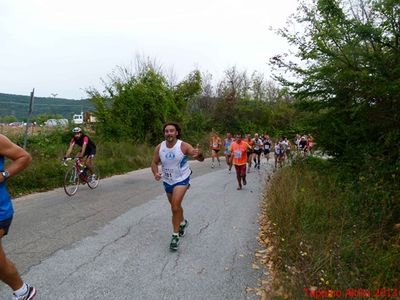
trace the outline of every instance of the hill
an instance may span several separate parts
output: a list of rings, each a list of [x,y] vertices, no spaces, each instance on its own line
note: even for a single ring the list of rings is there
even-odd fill
[[[88,99],[78,100],[60,98],[42,97],[35,97],[34,99],[32,116],[35,116],[43,114],[52,115],[62,115],[64,118],[71,119],[73,114],[88,111],[93,111],[94,106]],[[29,109],[30,96],[17,95],[0,93],[0,117],[11,116],[15,116],[20,121],[21,121],[27,118]]]

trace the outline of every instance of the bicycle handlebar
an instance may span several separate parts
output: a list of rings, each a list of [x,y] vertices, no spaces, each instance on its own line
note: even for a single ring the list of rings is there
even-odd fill
[[[78,157],[73,158],[69,157],[64,159],[63,158],[62,164],[65,166],[67,166],[67,162],[71,160],[78,161],[79,161],[82,159]]]

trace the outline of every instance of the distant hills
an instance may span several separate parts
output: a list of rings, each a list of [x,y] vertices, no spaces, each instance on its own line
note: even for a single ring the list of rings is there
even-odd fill
[[[51,115],[60,115],[67,119],[71,119],[73,114],[81,113],[81,111],[85,112],[94,110],[94,105],[87,99],[83,100],[79,100],[45,97],[35,97],[34,100],[32,116],[44,114]],[[11,116],[15,116],[20,121],[21,121],[27,118],[29,109],[30,96],[17,95],[0,93],[0,117]]]

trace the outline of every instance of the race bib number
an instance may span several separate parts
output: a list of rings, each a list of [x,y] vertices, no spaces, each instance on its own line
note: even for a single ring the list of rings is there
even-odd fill
[[[173,171],[172,169],[163,169],[163,177],[167,179],[172,179],[172,175]]]
[[[236,159],[240,159],[242,156],[242,151],[238,150],[234,151],[234,156]]]

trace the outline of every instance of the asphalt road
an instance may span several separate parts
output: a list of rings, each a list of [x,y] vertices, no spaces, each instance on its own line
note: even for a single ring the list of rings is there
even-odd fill
[[[3,245],[8,256],[16,265],[25,280],[38,288],[38,299],[257,299],[255,295],[246,293],[246,287],[256,287],[258,280],[266,270],[252,268],[254,253],[259,247],[257,241],[259,204],[262,190],[265,186],[265,175],[272,172],[272,162],[263,164],[261,172],[252,170],[248,177],[248,183],[242,191],[237,191],[235,173],[228,174],[224,160],[221,167],[210,169],[210,160],[203,162],[190,162],[193,170],[192,184],[183,202],[186,217],[190,222],[186,236],[182,238],[179,250],[175,253],[169,250],[171,231],[171,217],[170,208],[161,183],[154,180],[149,168],[101,180],[98,188],[94,190],[82,185],[75,196],[69,198],[62,189],[29,195],[14,200],[15,216],[9,235],[3,239]],[[10,299],[10,289],[0,282],[0,300]]]

